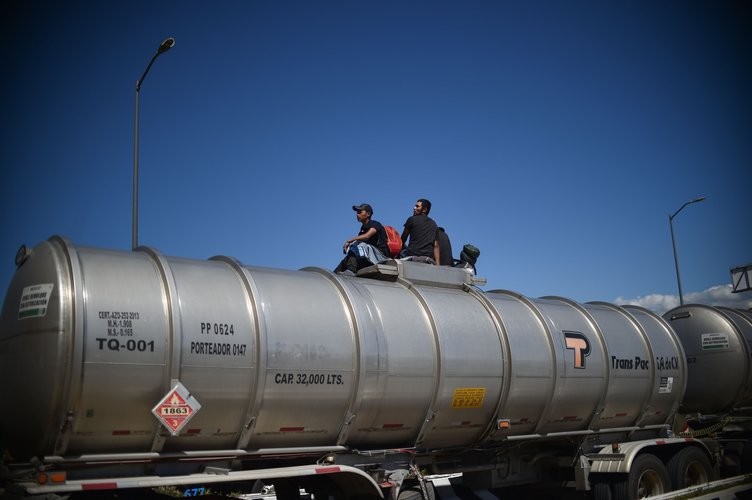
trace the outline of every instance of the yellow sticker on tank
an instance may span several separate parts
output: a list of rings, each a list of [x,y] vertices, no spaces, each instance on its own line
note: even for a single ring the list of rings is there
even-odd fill
[[[455,388],[452,401],[451,407],[456,409],[463,408],[481,408],[485,397],[486,388]]]

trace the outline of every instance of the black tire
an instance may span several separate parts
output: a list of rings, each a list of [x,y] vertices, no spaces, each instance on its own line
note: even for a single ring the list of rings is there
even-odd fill
[[[617,500],[630,500],[652,496],[664,493],[671,491],[671,485],[667,469],[661,460],[649,453],[639,454],[634,460],[630,472],[625,480],[615,482],[613,486],[613,498]]]
[[[613,500],[612,487],[612,483],[609,481],[599,481],[592,483],[593,500]]]
[[[743,448],[741,455],[741,472],[745,474],[752,472],[752,444],[748,443],[744,443]]]
[[[691,446],[681,450],[669,460],[667,468],[673,489],[676,490],[703,484],[716,479],[716,475],[710,460],[704,451],[697,447]]]

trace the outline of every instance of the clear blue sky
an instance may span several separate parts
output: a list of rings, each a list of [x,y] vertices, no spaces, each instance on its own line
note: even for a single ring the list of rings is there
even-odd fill
[[[4,295],[14,269],[13,258],[21,242],[31,246],[57,233],[80,245],[130,250],[135,83],[162,40],[174,36],[177,45],[155,61],[140,93],[140,242],[170,255],[204,259],[219,254],[234,256],[246,264],[293,269],[309,266],[333,268],[341,257],[342,242],[359,228],[350,205],[368,201],[375,209],[374,219],[401,228],[417,197],[433,201],[432,217],[450,234],[456,255],[466,241],[482,249],[478,267],[491,289],[510,289],[529,296],[560,295],[577,300],[636,301],[661,310],[676,300],[677,289],[668,217],[686,201],[705,195],[708,200],[686,207],[674,221],[685,297],[729,303],[730,268],[752,262],[752,9],[749,2],[448,1],[186,1],[50,2],[13,0],[0,7],[2,87],[0,294]],[[751,292],[733,295],[738,307],[752,307]]]

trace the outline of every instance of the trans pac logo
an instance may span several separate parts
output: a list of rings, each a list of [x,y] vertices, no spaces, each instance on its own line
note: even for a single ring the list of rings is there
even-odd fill
[[[591,351],[590,345],[588,339],[582,333],[574,331],[563,331],[566,348],[573,351],[574,360],[574,368],[579,369],[585,369],[586,365],[586,358],[590,355]]]

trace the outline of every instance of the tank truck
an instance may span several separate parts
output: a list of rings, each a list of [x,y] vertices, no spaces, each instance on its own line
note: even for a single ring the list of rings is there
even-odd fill
[[[21,246],[0,319],[0,430],[2,490],[6,495],[56,497],[137,493],[168,485],[187,495],[274,487],[277,498],[392,499],[429,499],[469,492],[479,497],[526,485],[564,485],[595,499],[646,497],[743,473],[752,469],[750,430],[752,313],[690,304],[659,316],[642,307],[578,302],[560,297],[529,298],[509,290],[481,291],[486,281],[463,269],[392,260],[360,271],[356,277],[341,276],[317,267],[294,271],[248,266],[223,255],[204,261],[166,256],[149,247],[120,251],[78,246],[55,235],[31,249]]]

